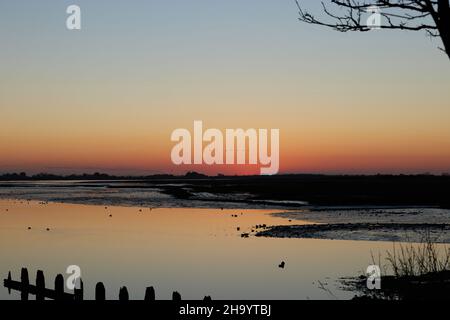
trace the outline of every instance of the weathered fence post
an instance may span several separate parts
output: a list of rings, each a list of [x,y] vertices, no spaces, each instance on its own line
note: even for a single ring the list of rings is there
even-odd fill
[[[128,291],[126,287],[126,286],[122,287],[121,286],[119,293],[119,300],[122,301],[127,301],[129,300],[129,296]]]
[[[55,300],[63,300],[64,298],[64,279],[62,275],[60,274],[58,274],[55,279]]]
[[[103,283],[102,282],[98,282],[96,285],[95,290],[95,300],[100,301],[105,301],[106,297],[105,287]]]
[[[10,286],[12,279],[11,275],[11,271],[9,271],[8,274],[7,282],[8,284],[8,294],[11,294],[11,286]]]
[[[83,299],[84,289],[84,285],[82,280],[81,278],[79,279],[80,283],[80,288],[77,289],[76,287],[74,290],[74,300],[78,301],[82,301]]]
[[[181,298],[180,292],[179,294],[177,291],[174,291],[172,295],[172,300],[175,301],[179,301],[183,300]]]
[[[145,295],[144,300],[147,301],[155,301],[155,291],[153,287],[147,287],[145,293]]]
[[[21,282],[12,280],[11,273],[9,270],[8,274],[8,278],[4,280],[4,285],[8,290],[9,294],[13,290],[21,291],[21,300],[29,300],[29,294],[36,295],[36,300],[41,301],[46,299],[63,300],[74,300],[79,301],[84,299],[84,284],[81,278],[79,278],[79,287],[74,287],[74,294],[64,292],[65,285],[64,278],[62,274],[57,275],[54,282],[54,290],[45,288],[45,279],[43,270],[38,270],[36,276],[36,285],[30,285],[29,277],[27,268],[21,268]],[[104,284],[101,282],[97,282],[95,289],[95,301],[102,301],[106,300],[106,292]],[[155,301],[155,291],[154,287],[147,287],[145,293],[144,301]],[[127,287],[124,286],[119,289],[119,301],[127,301],[130,299]],[[173,301],[182,301],[181,295],[178,291],[173,291],[172,298]],[[212,300],[210,296],[205,296],[203,301],[210,301]]]
[[[21,300],[28,300],[29,288],[29,280],[28,271],[26,268],[22,268],[21,271]]]
[[[38,270],[37,272],[36,279],[36,300],[40,301],[45,300],[45,281],[44,274],[42,270]]]

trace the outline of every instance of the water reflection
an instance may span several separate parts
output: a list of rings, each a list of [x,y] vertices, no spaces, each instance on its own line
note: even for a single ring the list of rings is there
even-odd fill
[[[106,285],[106,299],[117,299],[120,286],[127,286],[131,299],[143,299],[146,287],[154,286],[157,299],[171,299],[173,291],[179,291],[184,299],[201,299],[208,294],[214,299],[309,299],[347,299],[353,297],[352,293],[341,290],[335,281],[338,277],[353,275],[364,270],[369,263],[371,251],[391,249],[392,244],[384,242],[342,241],[303,239],[241,238],[239,234],[251,230],[256,224],[277,225],[295,223],[283,218],[271,216],[269,210],[227,210],[183,208],[158,209],[127,207],[112,207],[51,203],[17,200],[0,200],[0,250],[2,259],[0,273],[4,279],[11,269],[13,278],[19,278],[21,267],[26,266],[33,275],[39,270],[45,270],[46,277],[53,278],[60,273],[64,273],[68,265],[77,265],[81,267],[86,299],[94,299],[95,284],[100,281]],[[1,288],[0,299],[17,299],[21,297],[14,293],[9,295],[6,288]],[[318,281],[326,284],[334,296],[319,287]],[[285,262],[284,268],[278,268],[281,261]]]

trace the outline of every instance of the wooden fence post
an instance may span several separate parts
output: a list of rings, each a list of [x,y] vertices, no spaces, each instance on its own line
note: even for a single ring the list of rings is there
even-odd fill
[[[36,279],[36,300],[40,301],[45,300],[45,281],[44,274],[42,270],[38,270],[37,272]]]
[[[28,272],[27,268],[22,268],[21,271],[21,300],[28,300],[29,290],[29,279]]]
[[[55,279],[55,300],[63,300],[64,298],[64,279],[62,275],[60,274],[58,274]]]
[[[81,278],[79,279],[80,283],[80,288],[77,289],[76,287],[74,290],[74,300],[78,301],[82,301],[83,299],[84,289],[84,285],[82,280]]]
[[[179,294],[177,291],[174,291],[172,295],[172,300],[175,301],[179,301],[183,300],[181,298],[180,292]]]
[[[102,282],[98,282],[96,285],[95,290],[95,300],[98,301],[104,301],[106,300],[106,296],[105,287],[103,283]]]
[[[129,296],[128,291],[126,287],[126,286],[122,287],[121,286],[119,293],[119,301],[127,301],[129,300]]]
[[[145,295],[144,300],[147,301],[155,301],[155,291],[153,287],[147,287],[145,293]]]
[[[8,278],[4,280],[4,286],[7,288],[9,293],[13,290],[21,291],[21,300],[29,300],[29,294],[36,295],[36,300],[41,301],[46,299],[63,300],[72,300],[81,301],[84,297],[84,284],[81,278],[79,279],[79,288],[74,287],[74,294],[64,292],[65,285],[62,273],[57,275],[54,282],[54,290],[45,288],[45,279],[43,270],[38,270],[36,276],[36,285],[30,285],[29,277],[27,268],[21,268],[21,281],[13,281],[9,270],[8,274]],[[104,284],[101,282],[97,282],[95,289],[95,301],[102,301],[106,300],[106,292]],[[155,301],[155,291],[154,287],[147,287],[145,293],[144,301]],[[126,286],[122,286],[119,291],[119,301],[126,301],[130,300],[128,291]],[[180,292],[174,291],[172,295],[172,301],[180,301],[182,300]],[[210,301],[212,300],[210,296],[205,296],[203,301]]]
[[[11,274],[11,270],[10,272],[9,270],[8,275],[7,281],[8,285],[8,294],[11,294],[11,287],[9,286],[12,280]]]

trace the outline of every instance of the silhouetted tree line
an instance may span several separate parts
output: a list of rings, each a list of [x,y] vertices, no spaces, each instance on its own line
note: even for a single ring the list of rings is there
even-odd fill
[[[189,172],[182,176],[177,176],[169,174],[141,175],[143,176],[131,176],[123,175],[125,176],[112,175],[105,173],[100,173],[98,172],[91,174],[86,173],[80,174],[60,175],[48,173],[40,173],[32,175],[27,175],[24,171],[19,173],[7,173],[0,175],[0,181],[16,181],[39,180],[133,180],[140,179],[138,180],[147,179],[176,179],[185,177],[191,179],[207,178],[208,176],[200,173],[194,172]]]
[[[0,176],[0,180],[20,181],[23,180],[100,180],[123,179],[127,179],[131,177],[122,177],[111,175],[104,173],[100,173],[88,174],[86,173],[82,174],[60,175],[53,174],[47,173],[40,173],[32,175],[28,175],[24,172],[19,173],[6,173]]]
[[[184,175],[161,174],[147,175],[137,175],[133,176],[127,175],[122,176],[96,172],[92,174],[87,173],[79,174],[62,175],[47,173],[40,173],[32,175],[29,175],[25,172],[15,173],[5,173],[0,175],[0,181],[15,181],[38,180],[140,180],[175,179],[221,179],[225,178],[230,179],[252,179],[269,180],[281,178],[289,179],[319,177],[416,177],[437,176],[450,177],[450,173],[434,174],[425,172],[420,174],[400,174],[396,175],[388,174],[363,175],[353,174],[331,175],[323,174],[280,174],[272,176],[249,175],[247,176],[218,174],[215,176],[210,176],[193,171],[189,171]]]

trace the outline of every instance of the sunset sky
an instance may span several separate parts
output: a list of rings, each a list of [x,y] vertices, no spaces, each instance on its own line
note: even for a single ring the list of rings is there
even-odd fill
[[[256,167],[238,167],[174,166],[169,157],[174,143],[170,141],[171,132],[178,127],[192,130],[193,120],[202,120],[206,128],[280,128],[280,173],[395,173],[450,172],[450,60],[436,48],[441,44],[420,32],[373,31],[366,33],[342,33],[298,22],[295,2],[290,0],[194,0],[47,1],[0,0],[0,173],[13,171],[67,173],[99,171],[120,174],[181,173],[192,170],[209,173],[256,173]],[[67,5],[79,4],[82,11],[82,31],[68,31],[65,26]],[[306,1],[314,9],[319,1]]]

